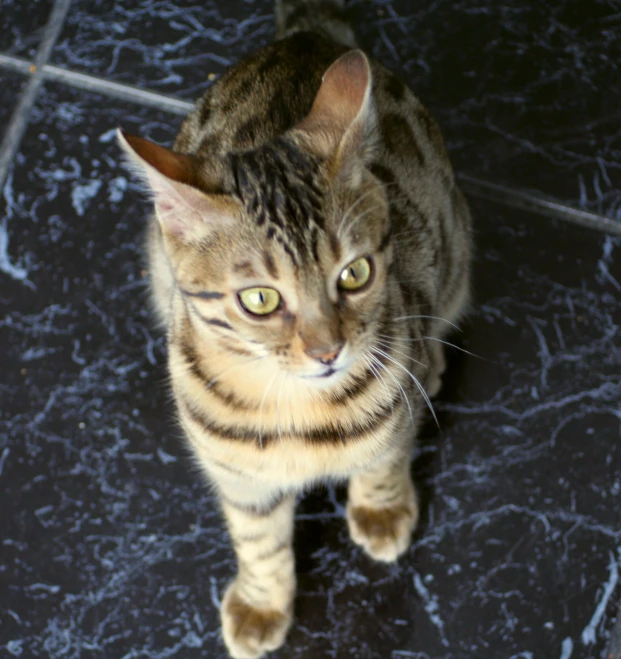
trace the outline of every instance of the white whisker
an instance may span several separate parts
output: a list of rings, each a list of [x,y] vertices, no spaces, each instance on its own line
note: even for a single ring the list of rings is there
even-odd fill
[[[408,397],[402,385],[391,371],[374,355],[369,355],[372,360],[377,364],[379,368],[383,369],[386,373],[392,377],[400,391],[400,394],[408,408],[410,418],[410,422],[413,423],[413,414],[410,402]]]
[[[396,342],[379,339],[376,342],[392,350],[392,351],[402,355],[411,361],[420,365],[425,368],[429,366],[415,359],[410,355],[393,347],[396,345],[400,345]]]
[[[354,217],[350,223],[346,228],[346,231],[351,231],[355,224],[364,217],[382,207],[379,204],[367,209],[360,214]]]
[[[418,339],[411,339],[411,341],[419,341],[428,340],[437,341],[443,344],[451,347],[457,350],[465,353],[478,359],[488,362],[493,363],[489,360],[481,356],[471,352],[454,344],[444,340],[434,337],[430,337],[426,336]]]
[[[352,212],[358,204],[375,191],[376,190],[372,189],[366,192],[353,202],[352,204],[344,214],[342,219],[337,230],[337,237],[339,237],[344,224],[347,219]]]
[[[457,330],[461,332],[464,331],[456,325],[450,321],[444,318],[434,316],[426,315],[410,315],[406,316],[402,316],[393,318],[392,320],[397,321],[412,319],[430,319],[439,320],[444,322],[450,325]]]
[[[355,201],[353,203],[345,213],[339,224],[337,231],[337,237],[340,237],[343,226],[345,222],[352,212],[357,205],[364,199],[374,192],[376,190],[372,189],[362,195]],[[381,184],[384,189],[398,184],[398,182],[392,182],[394,183]],[[349,225],[348,230],[352,227]]]
[[[388,359],[407,373],[412,379],[419,390],[421,394],[424,398],[432,414],[438,428],[440,428],[438,420],[429,397],[425,391],[423,387],[415,376],[404,366],[399,362],[393,358],[384,351],[374,346],[373,350]]]
[[[381,383],[388,397],[392,399],[392,394],[389,388],[384,379],[378,371],[372,361],[371,362],[372,355],[365,352],[361,356],[364,362],[377,380]]]

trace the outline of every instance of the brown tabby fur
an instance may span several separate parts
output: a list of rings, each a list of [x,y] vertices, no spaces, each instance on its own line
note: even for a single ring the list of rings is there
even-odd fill
[[[393,561],[406,550],[419,513],[409,465],[414,435],[426,407],[423,385],[429,395],[437,394],[444,365],[441,340],[467,304],[471,244],[469,211],[454,179],[438,126],[415,96],[394,74],[345,45],[354,42],[337,1],[314,4],[309,0],[279,7],[280,39],[232,68],[208,90],[184,123],[172,152],[137,137],[122,136],[120,141],[155,193],[156,218],[151,222],[148,247],[153,296],[158,317],[167,328],[170,377],[180,420],[198,461],[218,492],[240,568],[224,597],[221,611],[225,644],[234,658],[254,658],[281,645],[291,622],[296,580],[291,544],[296,493],[321,479],[349,479],[348,525],[352,539],[376,560]],[[275,287],[284,299],[283,307],[267,318],[250,317],[239,306],[237,291],[256,285]],[[336,290],[338,273],[361,255],[373,258],[372,282],[354,294]],[[334,352],[336,373],[321,378]],[[325,36],[297,31],[300,26],[314,27]]]

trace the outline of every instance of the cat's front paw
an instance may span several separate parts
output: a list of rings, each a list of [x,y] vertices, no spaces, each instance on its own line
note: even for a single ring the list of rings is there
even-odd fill
[[[279,648],[284,642],[287,633],[292,621],[292,614],[291,609],[283,611],[267,608],[258,608],[244,601],[237,592],[236,583],[232,582],[227,589],[222,602],[221,613],[223,637],[227,648],[233,659],[256,659],[265,653]]]
[[[362,547],[369,556],[375,560],[385,562],[393,562],[408,549],[411,541],[411,536],[418,520],[418,508],[417,503],[415,499],[402,503],[388,507],[376,509],[364,506],[347,505],[347,519],[350,535],[353,541]]]

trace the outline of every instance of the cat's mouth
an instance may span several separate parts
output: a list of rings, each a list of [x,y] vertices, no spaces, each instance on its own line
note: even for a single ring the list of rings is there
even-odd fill
[[[341,371],[343,369],[329,367],[323,371],[319,373],[310,374],[306,375],[301,375],[302,378],[307,379],[320,379],[327,378]]]

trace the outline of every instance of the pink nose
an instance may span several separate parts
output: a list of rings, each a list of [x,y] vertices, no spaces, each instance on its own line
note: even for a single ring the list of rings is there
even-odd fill
[[[317,360],[325,365],[332,365],[338,357],[342,349],[342,343],[328,348],[322,346],[315,348],[306,348],[305,351],[307,355]]]

